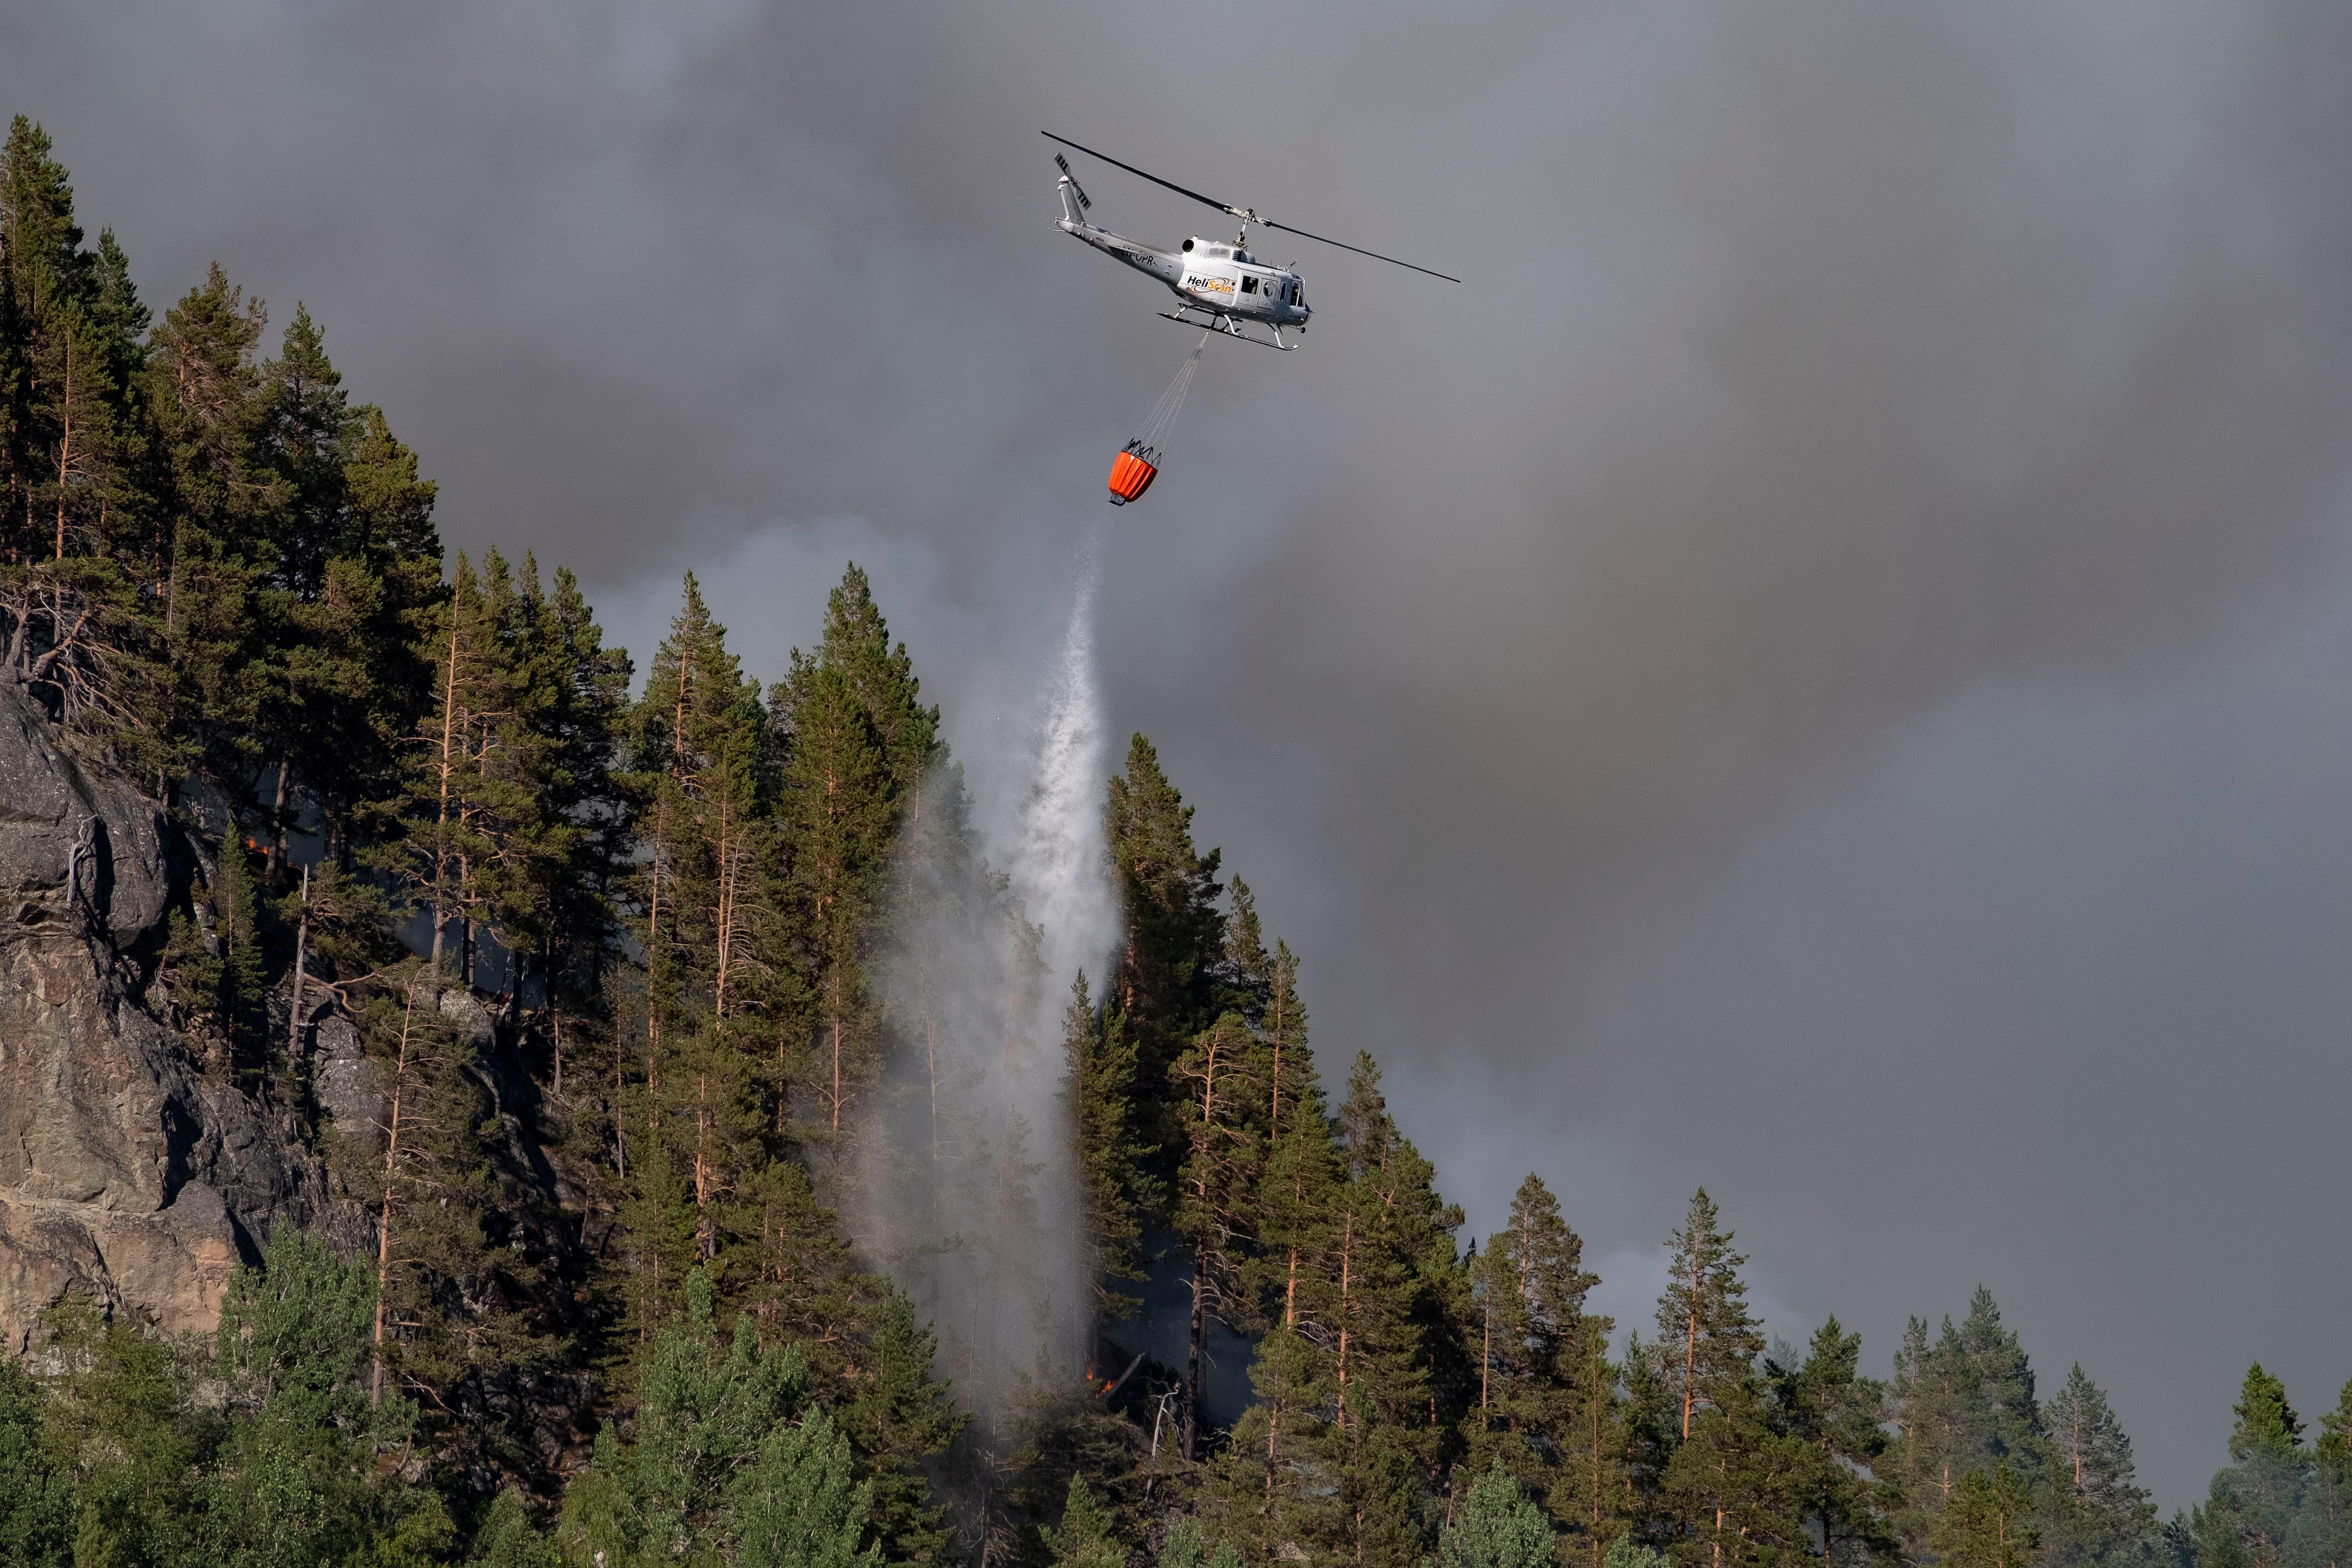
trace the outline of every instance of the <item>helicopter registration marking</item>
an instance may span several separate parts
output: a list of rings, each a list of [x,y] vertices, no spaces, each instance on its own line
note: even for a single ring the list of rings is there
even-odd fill
[[[1213,291],[1231,294],[1235,287],[1231,280],[1192,274],[1186,280],[1186,287],[1198,291]]]

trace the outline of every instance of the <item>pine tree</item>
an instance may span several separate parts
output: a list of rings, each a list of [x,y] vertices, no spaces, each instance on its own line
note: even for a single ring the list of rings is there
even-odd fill
[[[1170,1068],[1171,1083],[1184,1093],[1179,1114],[1183,1151],[1174,1201],[1174,1224],[1186,1241],[1191,1259],[1191,1303],[1181,1447],[1187,1459],[1199,1456],[1200,1411],[1206,1394],[1206,1334],[1211,1321],[1232,1323],[1240,1314],[1242,1271],[1250,1240],[1246,1226],[1262,1157],[1259,1119],[1265,1090],[1257,1042],[1244,1019],[1229,1012],[1202,1034]]]
[[[765,710],[689,576],[680,610],[652,662],[646,689],[631,718],[632,781],[649,852],[641,862],[632,927],[645,963],[642,994],[625,1022],[642,1048],[627,1140],[633,1166],[627,1222],[637,1254],[633,1310],[641,1343],[667,1311],[688,1268],[705,1266],[730,1301],[756,1288],[763,1262],[751,1238],[761,1233],[761,1173],[772,1157],[766,1141],[782,1090],[773,981],[782,962],[772,870]]]
[[[529,916],[522,925],[537,938],[523,954],[541,979],[549,1014],[554,1092],[562,1095],[566,1015],[588,1013],[596,1024],[603,985],[618,938],[617,889],[626,862],[631,817],[615,775],[630,669],[626,652],[604,647],[603,634],[571,571],[558,568],[551,592],[541,592],[535,559],[525,556],[509,639],[511,660],[531,742],[530,781],[539,805],[533,826],[538,836],[520,891]]]
[[[1296,963],[1279,944],[1275,956],[1275,983],[1262,1034],[1265,1077],[1266,1151],[1255,1194],[1257,1247],[1251,1266],[1257,1321],[1297,1331],[1317,1299],[1316,1279],[1326,1268],[1327,1222],[1334,1190],[1341,1179],[1329,1115],[1308,1040],[1307,1018],[1295,989]]]
[[[1109,781],[1108,835],[1126,927],[1110,997],[1138,1051],[1139,1078],[1148,1103],[1173,1107],[1182,1097],[1161,1089],[1172,1062],[1216,1017],[1220,963],[1225,949],[1225,917],[1217,907],[1219,851],[1197,852],[1191,833],[1193,812],[1167,777],[1150,742],[1139,733],[1131,742],[1124,775]],[[1146,1129],[1171,1160],[1179,1148],[1170,1127]]]
[[[1948,1505],[1938,1518],[1932,1540],[1942,1562],[1953,1568],[2022,1568],[2034,1561],[2040,1549],[2027,1480],[2003,1461],[1969,1470],[1957,1485]]]
[[[910,656],[903,640],[894,647],[865,573],[852,562],[829,598],[819,658],[843,671],[866,714],[889,779],[894,819],[919,812],[923,787],[940,754],[938,708],[922,705]]]
[[[1745,1258],[1732,1249],[1733,1235],[1720,1227],[1717,1209],[1703,1187],[1694,1195],[1684,1226],[1668,1240],[1672,1273],[1658,1307],[1655,1353],[1675,1405],[1675,1447],[1659,1482],[1659,1502],[1668,1531],[1668,1552],[1679,1561],[1721,1568],[1724,1564],[1758,1562],[1804,1541],[1802,1475],[1810,1454],[1804,1443],[1776,1429],[1757,1361],[1763,1345],[1738,1271]]]
[[[1945,1319],[1939,1336],[1931,1342],[1925,1324],[1915,1319],[1906,1330],[1890,1391],[1896,1431],[1885,1468],[1899,1498],[1891,1521],[1907,1551],[1923,1551],[1939,1513],[1969,1471],[2005,1462],[2033,1484],[2039,1475],[2042,1443],[2031,1365],[2014,1333],[2004,1328],[1992,1295],[1980,1285],[1972,1297],[1969,1312],[1958,1327]]]
[[[836,1145],[856,1121],[854,1112],[878,1069],[882,1023],[871,973],[891,852],[905,827],[928,824],[925,792],[944,785],[947,837],[961,833],[961,789],[938,739],[938,710],[923,704],[905,644],[893,646],[865,575],[853,563],[829,597],[824,636],[814,655],[796,650],[777,705],[784,764],[778,816],[800,959],[798,982],[808,998],[797,1094],[803,1132]]]
[[[1884,1388],[1859,1373],[1860,1336],[1845,1332],[1833,1316],[1815,1331],[1803,1362],[1792,1367],[1767,1362],[1781,1428],[1804,1447],[1806,1458],[1797,1486],[1803,1511],[1821,1547],[1824,1568],[1865,1563],[1891,1556],[1894,1542],[1876,1512],[1873,1470],[1888,1446],[1883,1426]]]
[[[1390,1118],[1376,1065],[1360,1052],[1350,1071],[1348,1095],[1335,1120],[1342,1177],[1326,1221],[1318,1324],[1332,1342],[1334,1422],[1323,1456],[1337,1549],[1365,1561],[1393,1561],[1426,1550],[1417,1507],[1438,1476],[1447,1421],[1437,1406],[1433,1365],[1445,1312],[1434,1268],[1453,1268],[1452,1239],[1462,1215],[1435,1196],[1432,1169]]]
[[[1747,1258],[1731,1250],[1732,1235],[1719,1228],[1719,1212],[1702,1186],[1692,1198],[1685,1224],[1667,1242],[1673,1267],[1657,1310],[1658,1350],[1668,1358],[1669,1376],[1679,1407],[1679,1440],[1690,1440],[1697,1415],[1708,1408],[1720,1408],[1754,1376],[1754,1362],[1764,1347],[1757,1324],[1748,1311],[1738,1270]]]
[[[1139,1144],[1135,1128],[1136,1057],[1118,1014],[1094,1006],[1084,973],[1074,979],[1071,1003],[1065,1016],[1066,1100],[1076,1139],[1089,1268],[1098,1315],[1112,1319],[1127,1317],[1139,1303],[1137,1298],[1118,1289],[1116,1282],[1140,1280],[1144,1276],[1141,1245],[1144,1215],[1157,1207],[1157,1194],[1144,1167],[1154,1151]]]
[[[214,934],[217,949],[216,990],[209,1006],[226,1041],[226,1059],[239,1079],[257,1089],[262,1084],[268,1048],[260,904],[246,847],[233,828],[223,837],[217,858],[217,883],[210,889]]]
[[[1462,1507],[1460,1522],[1442,1531],[1439,1561],[1446,1568],[1543,1568],[1554,1561],[1555,1541],[1549,1522],[1497,1459],[1471,1487]]]
[[[1245,1543],[1253,1562],[1293,1560],[1313,1542],[1335,1538],[1340,1528],[1323,1503],[1325,1461],[1332,1438],[1330,1421],[1334,1392],[1328,1376],[1328,1358],[1298,1327],[1278,1323],[1258,1342],[1249,1371],[1255,1400],[1236,1422],[1224,1450],[1213,1459],[1202,1489],[1204,1512],[1225,1540]]]
[[[1335,1314],[1342,1296],[1328,1268],[1329,1215],[1341,1181],[1340,1163],[1284,949],[1279,947],[1268,968],[1281,968],[1260,1025],[1265,1147],[1251,1206],[1256,1245],[1247,1252],[1234,1314],[1265,1329],[1250,1368],[1255,1400],[1240,1417],[1202,1489],[1206,1510],[1227,1542],[1244,1542],[1256,1562],[1307,1551],[1310,1542],[1336,1538],[1340,1529],[1323,1499],[1337,1392]],[[1253,922],[1236,919],[1244,934]]]
[[[1471,1261],[1478,1390],[1461,1468],[1473,1477],[1497,1464],[1541,1501],[1567,1552],[1596,1560],[1606,1541],[1605,1519],[1612,1512],[1607,1460],[1608,1390],[1595,1386],[1605,1378],[1607,1325],[1587,1322],[1583,1298],[1598,1279],[1581,1268],[1581,1241],[1559,1215],[1557,1202],[1540,1179],[1530,1173],[1515,1195],[1508,1225]]]
[[[420,715],[398,799],[380,804],[373,816],[389,836],[369,862],[394,879],[407,902],[429,917],[430,969],[435,977],[470,985],[476,926],[494,920],[499,880],[492,869],[514,815],[529,807],[493,761],[501,730],[512,715],[496,612],[468,559],[460,552],[450,593],[429,627],[434,700]],[[447,951],[454,923],[459,938],[454,964]]]
[[[811,996],[811,1036],[802,1072],[808,1130],[828,1141],[837,1141],[877,1067],[878,1016],[866,975],[879,879],[891,837],[893,804],[887,762],[850,675],[836,664],[796,656],[785,686],[789,736],[782,821],[797,928],[803,946],[803,981]]]
[[[2071,1367],[2066,1382],[2044,1406],[2042,1423],[2051,1450],[2042,1532],[2050,1568],[2072,1568],[2077,1564],[2140,1563],[2153,1557],[2157,1530],[2156,1515],[2147,1492],[2136,1483],[2131,1444],[2100,1390],[2077,1365]]]
[[[268,658],[253,642],[263,623],[251,613],[263,572],[255,563],[262,513],[271,493],[259,445],[266,405],[253,352],[267,321],[259,301],[247,302],[216,266],[167,312],[152,335],[148,372],[157,454],[172,516],[169,535],[156,542],[156,571],[163,605],[162,647],[171,670],[167,699],[175,742],[170,767],[200,764],[218,779],[249,780],[265,758],[257,739],[262,702],[271,694]]]
[[[371,1398],[379,1404],[396,1394],[414,1398],[434,1439],[500,1466],[521,1461],[506,1446],[509,1435],[484,1410],[467,1408],[483,1384],[560,1350],[560,1343],[539,1331],[517,1303],[536,1281],[536,1269],[493,1233],[509,1231],[508,1197],[494,1184],[486,1156],[484,1127],[496,1114],[484,1089],[474,1042],[462,1024],[463,1009],[446,1013],[439,998],[462,995],[438,990],[427,968],[410,963],[392,972],[390,988],[369,997],[355,1019],[381,1107],[373,1135],[344,1139],[341,1159],[375,1222],[375,1310],[369,1331]]]

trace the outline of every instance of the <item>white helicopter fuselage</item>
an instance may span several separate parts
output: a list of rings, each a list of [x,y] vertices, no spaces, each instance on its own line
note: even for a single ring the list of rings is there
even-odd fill
[[[1276,329],[1290,328],[1303,331],[1312,313],[1303,298],[1303,280],[1296,271],[1266,266],[1238,245],[1192,237],[1175,250],[1160,250],[1087,223],[1073,181],[1065,175],[1058,185],[1062,212],[1057,227],[1168,286],[1181,302],[1180,308],[1202,311],[1214,320],[1257,321]]]

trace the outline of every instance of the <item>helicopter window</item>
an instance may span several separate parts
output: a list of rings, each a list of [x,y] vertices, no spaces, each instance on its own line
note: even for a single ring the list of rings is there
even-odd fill
[[[1244,277],[1242,284],[1243,293],[1256,293],[1258,280],[1254,277]]]

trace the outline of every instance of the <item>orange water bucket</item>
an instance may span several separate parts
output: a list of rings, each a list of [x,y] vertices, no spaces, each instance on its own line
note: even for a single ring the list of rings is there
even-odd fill
[[[1110,504],[1124,505],[1139,500],[1150,487],[1157,475],[1157,467],[1144,457],[1135,445],[1117,454],[1108,481]]]

